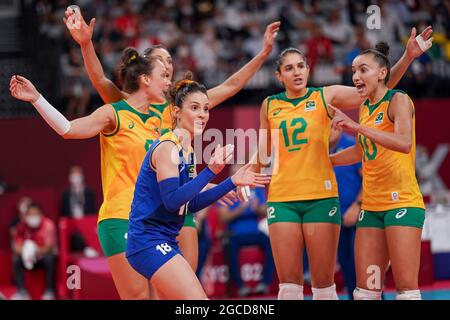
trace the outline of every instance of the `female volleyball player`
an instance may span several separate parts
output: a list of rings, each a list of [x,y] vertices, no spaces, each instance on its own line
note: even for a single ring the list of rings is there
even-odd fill
[[[128,93],[117,88],[114,83],[105,77],[101,64],[97,56],[91,39],[95,24],[95,18],[87,25],[79,10],[72,10],[68,9],[65,13],[66,17],[64,21],[74,40],[80,45],[87,72],[92,83],[102,98],[105,103],[118,101],[127,97]],[[215,107],[241,90],[244,86],[259,69],[270,54],[272,50],[275,38],[280,26],[280,22],[275,22],[267,26],[264,36],[264,40],[263,47],[260,53],[223,83],[218,86],[208,90],[210,109]],[[186,217],[184,226],[179,234],[180,247],[184,255],[195,271],[197,269],[198,255],[198,236],[193,214],[189,212]],[[165,133],[168,130],[172,129],[173,123],[173,119],[169,101],[161,103],[152,103],[149,109],[161,114],[162,120],[161,133]],[[172,58],[167,50],[162,46],[158,45],[147,49],[143,55],[150,57],[160,57],[166,64],[168,70],[169,78],[172,79],[173,71]]]
[[[263,186],[270,181],[270,177],[252,172],[250,165],[246,165],[231,177],[207,191],[201,192],[208,183],[221,171],[232,156],[233,150],[230,145],[217,148],[208,166],[195,177],[194,155],[191,143],[195,135],[201,134],[209,118],[209,104],[206,87],[187,78],[178,82],[171,91],[171,96],[176,124],[175,129],[163,135],[153,143],[144,160],[137,180],[131,212],[126,254],[131,266],[150,281],[151,285],[157,290],[161,299],[207,299],[206,295],[194,271],[184,258],[177,244],[176,236],[183,225],[186,211],[196,212],[210,205],[238,186]]]
[[[128,227],[128,220],[134,189],[140,166],[149,146],[159,135],[158,131],[161,121],[160,115],[148,109],[149,102],[166,99],[164,94],[170,86],[166,68],[159,58],[145,58],[138,55],[137,51],[131,48],[127,48],[123,51],[120,72],[126,90],[131,93],[126,99],[100,107],[90,115],[70,122],[52,106],[39,93],[30,81],[20,76],[13,76],[10,85],[10,90],[13,97],[25,101],[31,102],[47,123],[59,134],[67,139],[85,139],[100,135],[101,157],[101,170],[103,193],[104,200],[99,213],[98,233],[101,246],[106,257],[117,289],[122,299],[144,299],[149,298],[148,282],[128,264],[125,255],[126,240]]]
[[[420,300],[421,296],[418,286],[418,278],[420,262],[421,234],[425,216],[424,204],[415,174],[415,119],[414,104],[407,94],[401,91],[389,89],[386,84],[390,77],[390,63],[388,57],[389,45],[380,42],[375,49],[368,49],[355,58],[352,65],[353,81],[360,96],[366,100],[361,105],[359,111],[359,124],[353,121],[341,111],[331,107],[336,112],[332,124],[358,134],[358,144],[335,154],[330,157],[333,164],[340,165],[363,161],[363,183],[362,210],[359,217],[355,242],[355,258],[357,278],[357,287],[354,292],[354,298],[358,300],[380,300],[385,272],[390,260],[397,292],[397,300]]]
[[[329,148],[329,139],[332,115],[326,105],[330,103],[341,108],[354,108],[361,104],[362,100],[356,88],[336,85],[319,88],[307,87],[309,69],[305,56],[298,49],[290,48],[282,52],[277,63],[276,78],[284,86],[285,92],[265,98],[260,113],[260,128],[267,130],[268,136],[260,135],[260,153],[259,164],[267,164],[262,158],[268,159],[263,150],[271,151],[271,141],[278,142],[273,149],[275,159],[272,163],[274,170],[268,193],[268,219],[270,239],[277,272],[280,282],[278,299],[303,299],[303,278],[302,253],[305,247],[308,254],[311,276],[313,299],[337,299],[334,274],[341,219],[339,210],[337,186],[332,166],[328,156]],[[387,85],[392,88],[400,79],[413,59],[423,52],[415,38],[415,29],[413,29],[404,54],[392,71],[392,76]],[[427,40],[432,32],[431,26],[421,34],[421,38]]]

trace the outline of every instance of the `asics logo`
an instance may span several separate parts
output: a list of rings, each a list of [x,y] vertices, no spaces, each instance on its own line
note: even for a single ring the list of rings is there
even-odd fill
[[[407,209],[400,209],[402,210],[398,210],[400,211],[396,213],[395,218],[398,219],[402,218],[407,212]]]
[[[364,218],[364,210],[361,210],[359,214],[358,221],[362,221]]]
[[[337,207],[333,207],[329,212],[328,215],[331,217],[335,215],[337,211]]]
[[[127,240],[127,233],[124,234],[124,239]]]

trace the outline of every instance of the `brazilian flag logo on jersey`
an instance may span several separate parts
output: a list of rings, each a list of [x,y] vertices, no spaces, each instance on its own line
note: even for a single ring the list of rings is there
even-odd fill
[[[305,111],[312,111],[316,109],[316,103],[313,99],[312,101],[308,101],[306,102]]]
[[[376,117],[374,123],[374,125],[377,125],[382,123],[384,118],[384,112],[380,112]]]
[[[188,171],[189,175],[189,178],[193,178],[194,176],[195,169],[195,165],[194,164],[190,164],[189,167],[189,173]]]

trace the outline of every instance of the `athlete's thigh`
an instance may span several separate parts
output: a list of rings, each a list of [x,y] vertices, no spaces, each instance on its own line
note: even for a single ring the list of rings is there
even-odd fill
[[[328,287],[334,283],[334,275],[337,256],[337,251],[339,239],[340,225],[333,223],[303,223],[303,233],[309,261],[312,284],[314,287],[319,288]]]
[[[200,282],[188,262],[179,254],[174,256],[158,269],[153,275],[150,281],[152,285],[156,288],[158,292],[162,293],[162,297],[173,300],[201,300],[207,298]]]
[[[149,299],[150,297],[148,284],[148,280],[140,274],[133,269],[130,265],[124,253],[120,253],[115,255],[114,255],[107,258],[108,263],[109,267],[111,273],[117,290],[122,300],[136,300]]]
[[[395,285],[398,290],[414,290],[418,288],[418,277],[420,265],[421,237],[422,229],[414,227],[404,226],[390,226],[385,229],[387,241]]]
[[[198,236],[197,229],[193,227],[189,226],[183,226],[180,231],[179,235],[176,240],[179,241],[179,247],[184,257],[187,261],[193,270],[196,271],[198,262]]]
[[[369,227],[361,227],[357,229],[355,239],[355,267],[357,278],[357,285],[359,288],[371,290],[381,290],[384,282],[384,276],[389,260],[389,255],[385,233],[385,230],[381,228]]]
[[[304,243],[303,239],[302,226],[300,223],[290,222],[277,222],[269,225],[269,236],[274,260],[279,280],[282,283],[290,283],[303,284],[303,257]]]

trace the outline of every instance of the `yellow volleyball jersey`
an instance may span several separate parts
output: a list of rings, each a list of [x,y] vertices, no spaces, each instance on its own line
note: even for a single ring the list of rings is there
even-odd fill
[[[322,88],[309,88],[304,96],[294,99],[289,99],[284,92],[267,98],[267,115],[271,130],[272,140],[278,140],[278,147],[272,145],[273,163],[273,172],[268,194],[268,200],[278,202],[321,199],[338,196],[338,192],[336,180],[332,165],[329,159],[329,140],[331,124],[331,117],[328,111]]]
[[[165,134],[167,132],[172,130],[173,128],[174,120],[172,112],[172,106],[170,102],[166,101],[165,103],[161,104],[151,104],[149,108],[152,111],[156,112],[160,115],[162,120],[161,129],[161,135]]]
[[[425,208],[423,200],[415,174],[415,158],[416,148],[415,125],[415,113],[413,113],[412,126],[412,145],[410,153],[406,154],[385,148],[380,145],[375,143],[368,138],[360,134],[358,136],[358,142],[362,148],[363,156],[362,172],[363,182],[362,209],[373,211],[383,211],[405,207],[412,207]],[[393,96],[400,90],[388,90],[383,98],[374,105],[370,105],[368,99],[361,105],[359,111],[359,121],[361,125],[383,131],[388,132],[394,132],[394,123],[389,116],[389,106]],[[409,97],[413,107],[415,106]]]
[[[147,151],[153,142],[158,138],[161,125],[161,117],[158,113],[151,111],[147,114],[141,113],[131,106],[124,100],[111,104],[114,110],[116,119],[116,128],[114,132],[110,134],[100,134],[101,160],[101,171],[103,195],[103,202],[100,209],[98,222],[110,218],[128,219],[134,192],[135,186],[140,168]]]

